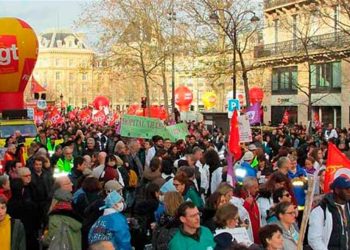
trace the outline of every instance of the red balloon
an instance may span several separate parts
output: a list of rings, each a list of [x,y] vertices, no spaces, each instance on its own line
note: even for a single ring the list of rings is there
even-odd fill
[[[249,90],[250,103],[253,104],[260,102],[261,103],[263,99],[264,95],[264,91],[260,88],[258,87],[254,87]]]
[[[189,89],[185,86],[179,86],[175,91],[175,102],[179,107],[180,111],[188,111],[190,105],[193,99],[193,95],[190,89]]]
[[[109,106],[109,102],[108,98],[107,98],[103,96],[98,96],[94,99],[93,104],[93,105],[96,110],[100,110],[100,108],[107,106]]]

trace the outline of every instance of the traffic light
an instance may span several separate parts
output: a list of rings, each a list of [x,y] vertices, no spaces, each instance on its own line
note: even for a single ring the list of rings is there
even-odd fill
[[[141,106],[142,108],[146,108],[147,104],[147,97],[141,97]]]

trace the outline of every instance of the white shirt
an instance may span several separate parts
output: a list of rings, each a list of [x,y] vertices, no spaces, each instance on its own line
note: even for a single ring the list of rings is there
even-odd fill
[[[199,168],[199,171],[201,175],[201,188],[205,190],[205,194],[208,191],[209,187],[209,179],[210,177],[209,166],[206,164],[203,165],[198,159],[195,165],[196,166]]]
[[[150,148],[149,149],[147,152],[145,162],[145,167],[149,167],[151,161],[156,154],[156,150],[154,146]]]

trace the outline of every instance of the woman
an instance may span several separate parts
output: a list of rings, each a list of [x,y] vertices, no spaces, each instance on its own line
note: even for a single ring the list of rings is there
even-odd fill
[[[165,208],[165,212],[161,217],[158,223],[153,231],[152,238],[152,243],[153,249],[158,250],[165,250],[169,249],[168,244],[177,231],[179,226],[179,222],[176,218],[176,213],[178,208],[183,201],[182,196],[178,192],[174,191],[169,192],[165,193],[163,203]]]
[[[218,153],[213,149],[209,149],[211,150],[207,150],[204,156],[205,162],[209,167],[209,182],[210,184],[208,192],[210,194],[216,191],[217,188],[222,181],[222,177],[223,167],[221,164],[220,159]]]
[[[81,222],[81,218],[73,211],[72,204],[72,194],[68,191],[61,189],[57,189],[54,194],[53,198],[49,212],[49,216],[48,231],[44,236],[43,245],[48,247],[55,237],[55,236],[60,234],[60,230],[61,230],[63,226],[66,230],[70,244],[69,249],[76,250],[82,250],[81,241],[81,229],[82,225]]]
[[[182,172],[177,173],[173,180],[173,184],[178,192],[182,195],[185,201],[190,200],[196,205],[198,209],[202,209],[204,205],[199,193],[196,190],[193,183],[191,182],[185,173],[181,171]]]
[[[266,189],[273,195],[274,192],[279,188],[284,187],[288,191],[291,196],[293,204],[297,205],[297,202],[293,191],[293,187],[290,179],[285,175],[280,172],[274,172],[266,183]]]
[[[217,244],[215,250],[225,249],[233,243],[242,243],[248,247],[254,243],[249,240],[245,242],[237,242],[235,238],[235,234],[232,229],[236,228],[238,224],[239,220],[238,209],[237,207],[231,204],[225,204],[217,210],[215,216],[215,220],[217,227],[215,231],[215,235],[214,239]],[[243,230],[248,238],[248,233],[244,227],[240,229]]]
[[[316,148],[312,149],[312,150],[309,155],[310,156],[313,158],[314,158],[315,162],[314,163],[314,167],[316,170],[317,172],[323,165],[323,153],[321,149],[319,148]]]
[[[210,195],[206,202],[205,207],[203,211],[202,222],[202,224],[208,228],[214,233],[215,231],[216,226],[214,221],[214,217],[216,212],[218,208],[228,203],[228,201],[225,196],[219,192],[214,192],[214,193]]]
[[[105,205],[99,209],[104,209],[103,215],[95,222],[90,230],[89,235],[89,243],[90,245],[96,242],[103,240],[111,241],[115,249],[122,250],[131,250],[132,248],[130,242],[131,239],[129,229],[128,223],[124,215],[121,213],[124,209],[125,204],[121,195],[115,191],[109,193],[105,200]]]
[[[299,238],[299,234],[295,225],[296,220],[297,212],[295,205],[290,202],[286,201],[284,201],[276,205],[275,210],[276,216],[278,220],[275,224],[279,226],[282,230],[283,240],[284,240],[283,247],[284,250],[292,250],[297,249],[297,246]]]
[[[158,157],[154,157],[150,162],[150,166],[145,168],[144,172],[143,173],[143,177],[146,183],[149,182],[151,182],[161,177],[161,170],[162,160]]]
[[[0,195],[0,236],[1,234],[0,241],[0,245],[2,250],[26,250],[25,233],[23,225],[20,221],[21,220],[13,219],[7,214],[7,201],[6,196]]]
[[[313,157],[310,156],[306,158],[304,163],[304,167],[306,171],[308,176],[314,174],[316,170],[314,166],[315,165],[315,161]]]
[[[273,203],[267,213],[266,221],[270,224],[277,221],[277,218],[275,212],[275,206],[281,202],[291,202],[291,196],[287,189],[286,189],[283,187],[278,189],[273,193],[272,198]]]
[[[283,241],[282,230],[279,226],[275,224],[270,224],[272,225],[267,225],[263,227],[259,230],[259,237],[263,247],[263,249],[268,250],[279,250],[283,249]]]

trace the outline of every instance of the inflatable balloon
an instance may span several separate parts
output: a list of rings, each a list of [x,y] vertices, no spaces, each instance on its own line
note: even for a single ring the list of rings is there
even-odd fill
[[[193,99],[193,95],[190,89],[189,89],[185,86],[179,86],[175,91],[175,102],[179,107],[180,111],[187,111],[189,110],[189,106],[191,103]]]
[[[259,102],[261,103],[263,99],[264,95],[264,93],[262,89],[258,87],[254,87],[250,89],[249,92],[250,103],[254,105],[254,104]]]
[[[211,91],[207,92],[205,92],[202,97],[202,101],[204,106],[206,109],[210,109],[214,107],[215,107],[217,99],[217,97],[215,93]]]
[[[25,22],[17,18],[0,18],[0,110],[13,109],[24,109],[24,104],[23,93],[36,63],[38,55],[38,42],[36,34],[30,26]]]
[[[93,104],[93,106],[96,110],[100,110],[102,108],[107,106],[107,107],[109,106],[109,102],[108,98],[107,98],[103,96],[98,96],[94,99]]]

